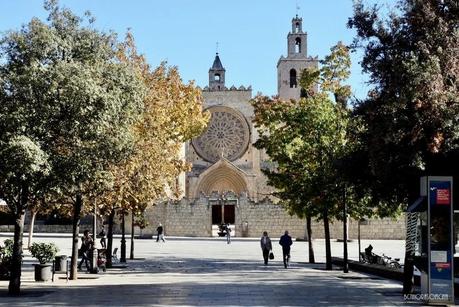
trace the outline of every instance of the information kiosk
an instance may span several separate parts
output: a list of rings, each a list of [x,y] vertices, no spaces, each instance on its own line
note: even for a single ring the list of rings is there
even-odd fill
[[[411,206],[408,211],[415,212],[419,212],[417,224],[415,254],[414,262],[416,266],[421,272],[421,295],[422,299],[429,303],[454,303],[454,290],[453,249],[454,245],[453,240],[453,182],[452,177],[446,177],[428,176],[421,178],[420,198]]]

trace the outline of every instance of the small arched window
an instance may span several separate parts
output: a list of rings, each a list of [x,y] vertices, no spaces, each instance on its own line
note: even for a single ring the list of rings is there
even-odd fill
[[[291,69],[290,72],[290,88],[296,88],[297,86],[297,73],[295,69]]]
[[[297,22],[295,25],[295,33],[299,33],[300,27],[299,23]]]
[[[301,38],[297,37],[295,40],[295,53],[301,53]]]
[[[218,82],[220,82],[221,78],[220,74],[215,74],[214,76],[214,80]]]

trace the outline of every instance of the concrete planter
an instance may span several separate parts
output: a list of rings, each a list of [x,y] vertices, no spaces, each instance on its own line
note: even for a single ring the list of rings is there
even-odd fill
[[[50,264],[34,264],[35,268],[35,281],[47,281],[51,279],[52,275],[52,269],[51,271],[52,265]]]

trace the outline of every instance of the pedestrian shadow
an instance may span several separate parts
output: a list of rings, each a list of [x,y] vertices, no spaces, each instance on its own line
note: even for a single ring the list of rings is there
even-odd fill
[[[370,306],[393,305],[394,301],[403,305],[402,296],[396,297],[395,293],[401,290],[395,286],[381,286],[381,280],[346,280],[337,278],[337,271],[332,271],[330,275],[321,270],[311,270],[311,268],[323,266],[319,264],[292,263],[291,268],[285,269],[281,261],[271,261],[268,266],[264,266],[262,261],[233,259],[223,259],[209,258],[203,259],[176,257],[161,257],[153,260],[129,261],[128,268],[120,270],[110,270],[99,280],[107,282],[103,284],[81,285],[70,282],[66,285],[58,284],[45,284],[39,289],[25,289],[24,296],[10,297],[0,292],[2,304],[39,306],[46,305],[57,305],[86,306],[90,305],[111,306],[179,305],[202,306],[220,306],[224,305],[241,306],[346,306]],[[126,281],[122,284],[113,284],[119,274]]]

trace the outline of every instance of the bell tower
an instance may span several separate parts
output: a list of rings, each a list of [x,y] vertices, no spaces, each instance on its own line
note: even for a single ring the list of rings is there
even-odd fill
[[[225,70],[223,66],[219,57],[218,52],[217,52],[212,66],[209,70],[209,86],[210,90],[215,91],[225,90]]]
[[[287,57],[281,56],[277,64],[278,78],[278,94],[281,99],[299,99],[301,90],[300,91],[299,80],[303,70],[309,67],[318,67],[318,58],[307,57],[307,33],[303,31],[302,19],[297,15],[292,20],[292,30],[288,33],[287,38],[288,43],[287,50]]]

